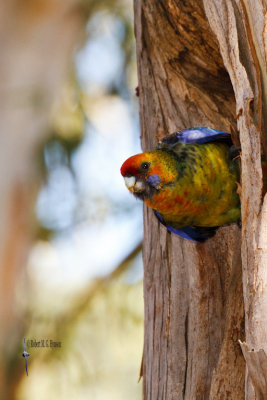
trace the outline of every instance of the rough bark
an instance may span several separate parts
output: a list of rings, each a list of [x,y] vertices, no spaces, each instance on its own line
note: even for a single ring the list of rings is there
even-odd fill
[[[248,376],[246,382],[246,399],[266,398],[266,387],[261,379],[255,380],[256,375],[251,375],[251,363],[253,359],[253,353],[248,351],[254,349],[255,363],[259,354],[265,354],[266,359],[267,343],[267,281],[266,268],[267,264],[266,199],[262,202],[261,143],[266,156],[266,133],[264,128],[266,116],[266,66],[266,56],[264,49],[265,20],[267,5],[260,1],[221,1],[217,2],[205,1],[206,12],[212,28],[216,34],[220,45],[221,53],[235,92],[236,106],[239,114],[238,123],[242,152],[242,257],[243,285],[245,308],[245,325],[247,346],[243,346],[243,350],[248,366]],[[266,361],[258,371],[258,376],[263,375],[267,379]],[[218,21],[228,21],[228,23],[218,25]],[[253,386],[257,389],[255,394]],[[251,377],[254,385],[250,381]]]
[[[245,387],[245,362],[237,339],[246,340],[249,348],[266,349],[266,279],[264,272],[266,261],[266,204],[262,207],[261,143],[265,149],[264,122],[265,117],[266,57],[266,43],[265,6],[260,1],[224,0],[203,0],[203,2],[174,0],[165,1],[135,0],[135,20],[140,100],[140,110],[143,150],[153,149],[158,139],[165,135],[179,129],[197,126],[207,126],[230,132],[235,143],[239,143],[239,130],[242,149],[242,247],[239,228],[235,226],[220,228],[215,237],[202,244],[194,244],[166,233],[148,209],[144,209],[145,240],[144,245],[144,264],[145,332],[143,370],[145,400],[164,399],[233,399],[256,399],[248,374]],[[246,339],[244,335],[244,310],[242,280],[244,289]],[[262,384],[257,383],[257,394]]]

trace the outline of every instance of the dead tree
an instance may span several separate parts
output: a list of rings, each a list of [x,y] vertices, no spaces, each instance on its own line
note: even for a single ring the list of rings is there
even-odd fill
[[[166,229],[159,225],[152,212],[145,207],[144,212],[145,240],[143,252],[144,266],[145,329],[143,364],[144,400],[247,399],[267,399],[267,273],[267,203],[262,193],[262,178],[261,155],[266,149],[265,141],[267,77],[266,70],[267,44],[266,3],[262,0],[189,0],[185,2],[181,0],[134,0],[140,102],[140,110],[143,150],[152,150],[161,136],[180,129],[198,126],[211,127],[231,133],[234,143],[242,146],[241,200],[242,218],[242,230],[235,226],[220,228],[215,237],[202,244],[195,244],[167,233]],[[239,341],[246,343],[240,346]]]

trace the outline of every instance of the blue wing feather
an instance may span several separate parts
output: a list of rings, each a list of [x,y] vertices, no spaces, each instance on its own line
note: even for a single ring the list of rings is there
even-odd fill
[[[155,214],[158,219],[168,230],[168,231],[173,233],[183,238],[188,239],[195,242],[203,242],[209,238],[215,235],[217,228],[217,227],[206,228],[198,227],[190,227],[188,226],[180,228],[174,228],[167,224],[165,222],[163,218],[159,212],[155,210],[153,210]]]
[[[201,144],[213,142],[225,142],[230,145],[232,144],[231,135],[227,133],[210,128],[202,127],[195,127],[197,128],[192,128],[179,131],[165,137],[159,142],[159,146],[162,142],[162,144],[174,145],[178,143],[182,143]]]
[[[231,134],[210,128],[202,127],[197,127],[179,131],[165,137],[159,142],[158,149],[167,149],[171,150],[175,145],[179,143],[202,144],[214,142],[222,142],[226,143],[230,146],[232,145]],[[206,240],[214,235],[218,227],[211,227],[205,228],[196,226],[192,227],[188,226],[180,228],[176,228],[172,227],[166,223],[161,215],[155,210],[153,211],[161,223],[171,232],[181,237],[197,242],[202,242]]]

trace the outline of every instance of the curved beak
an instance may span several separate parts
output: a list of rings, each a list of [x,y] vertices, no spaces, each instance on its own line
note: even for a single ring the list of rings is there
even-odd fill
[[[136,177],[132,176],[128,177],[124,177],[125,184],[129,191],[133,193],[136,193],[141,192],[144,190],[145,186],[144,182],[136,179]]]

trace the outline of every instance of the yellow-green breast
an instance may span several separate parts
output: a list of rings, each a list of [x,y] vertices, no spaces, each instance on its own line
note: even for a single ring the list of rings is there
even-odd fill
[[[237,193],[237,183],[239,180],[239,170],[238,163],[229,159],[229,146],[222,143],[210,143],[206,144],[180,144],[184,147],[180,153],[180,157],[168,152],[159,150],[148,153],[156,166],[157,163],[160,165],[161,177],[165,177],[165,182],[169,181],[172,183],[163,185],[161,189],[155,193],[153,197],[145,200],[146,204],[159,212],[167,223],[174,227],[194,226],[207,227],[219,226],[236,222],[240,217],[240,204],[239,197]]]

